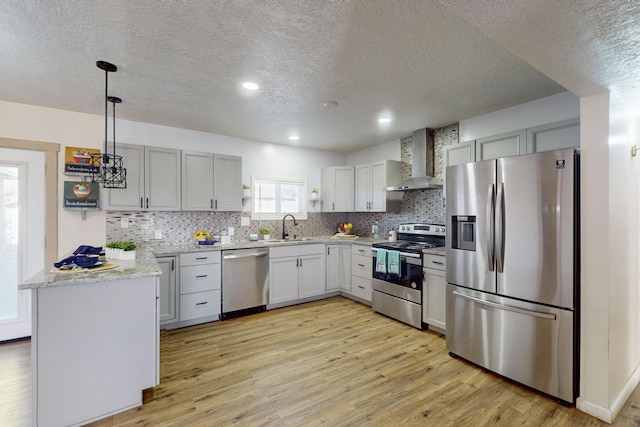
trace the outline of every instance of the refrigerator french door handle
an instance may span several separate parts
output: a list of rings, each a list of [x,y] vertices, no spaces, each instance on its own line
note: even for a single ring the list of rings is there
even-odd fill
[[[502,310],[509,311],[550,320],[556,320],[556,315],[552,313],[547,313],[515,307],[509,305],[505,305],[485,300],[461,293],[457,291],[453,291],[453,294],[458,297],[469,300],[473,302]]]
[[[488,198],[486,218],[486,222],[487,236],[486,240],[487,244],[487,256],[488,270],[493,272],[495,263],[494,254],[494,247],[495,249],[494,240],[494,227],[495,201],[494,184],[491,184],[488,191]]]
[[[505,214],[504,191],[504,183],[501,182],[497,187],[496,214],[496,240],[495,244],[496,252],[496,259],[497,271],[501,273],[504,272],[505,239]]]

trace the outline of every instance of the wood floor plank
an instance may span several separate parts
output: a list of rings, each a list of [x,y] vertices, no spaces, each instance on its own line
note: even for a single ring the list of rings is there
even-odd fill
[[[144,406],[92,423],[92,427],[175,426],[361,426],[602,426],[606,424],[575,409],[562,406],[552,399],[447,354],[443,335],[428,331],[420,331],[375,313],[368,307],[342,297],[269,311],[245,317],[169,331],[161,331],[161,384],[146,394]],[[30,426],[30,343],[21,343],[16,346],[0,345],[0,426]],[[613,426],[640,426],[640,390],[635,390]]]

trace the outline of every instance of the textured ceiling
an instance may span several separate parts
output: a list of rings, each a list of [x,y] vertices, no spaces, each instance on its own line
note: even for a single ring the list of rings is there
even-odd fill
[[[346,153],[409,135],[420,127],[440,127],[473,116],[561,92],[566,88],[583,95],[636,77],[639,71],[627,72],[614,66],[622,61],[638,61],[638,32],[636,2],[618,1],[477,1],[394,0],[314,1],[292,0],[164,1],[58,1],[0,1],[0,100],[103,115],[104,73],[95,66],[97,59],[115,63],[120,71],[110,75],[110,94],[124,99],[117,111],[118,118],[166,125],[274,143],[288,143],[289,134],[300,134],[298,145]],[[255,80],[262,88],[250,96],[238,85],[245,80]],[[395,119],[385,128],[377,123],[377,118],[385,112]],[[334,109],[323,108],[324,101],[337,100],[340,105]],[[618,14],[620,8],[632,9],[632,16]]]

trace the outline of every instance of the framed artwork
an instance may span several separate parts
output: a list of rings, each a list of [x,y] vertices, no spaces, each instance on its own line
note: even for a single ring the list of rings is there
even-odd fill
[[[64,181],[64,189],[63,208],[67,209],[88,210],[99,210],[99,184],[92,182]]]
[[[99,165],[91,165],[91,154],[100,154],[100,150],[96,149],[66,146],[65,151],[65,166],[64,173],[68,175],[85,175],[93,172],[97,172],[99,168]]]

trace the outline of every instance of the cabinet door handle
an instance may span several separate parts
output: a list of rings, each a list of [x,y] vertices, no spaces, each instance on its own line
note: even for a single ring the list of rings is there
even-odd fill
[[[444,265],[444,262],[434,261],[430,261],[433,263],[431,264]]]
[[[358,249],[358,253],[359,252],[364,254],[366,252],[364,250],[360,249]]]
[[[300,267],[302,267],[302,259],[300,259]]]
[[[175,259],[172,259],[171,268],[172,272],[175,268]]]
[[[210,208],[213,209],[213,199],[210,199]]]
[[[297,259],[296,260],[296,267],[299,267],[299,261],[301,260]]]
[[[327,255],[330,255],[330,249],[331,248],[327,247]]]
[[[335,210],[335,203],[332,203],[332,210]]]
[[[147,196],[146,201],[146,207],[148,210],[149,206],[149,199]]]
[[[218,210],[217,209],[217,198],[214,203],[214,209]]]
[[[358,289],[359,288],[363,290],[365,289],[364,286],[358,285]]]
[[[364,264],[360,264],[360,263],[357,265],[364,268],[366,266]]]
[[[207,257],[197,257],[194,259],[199,260],[206,260],[209,258]]]
[[[143,197],[140,197],[140,208],[142,209],[144,207],[143,202]]]
[[[201,278],[205,278],[209,276],[207,275],[196,275],[195,278],[199,279]]]
[[[200,302],[195,304],[196,306],[200,306],[205,305],[207,304],[206,300],[205,302]]]

